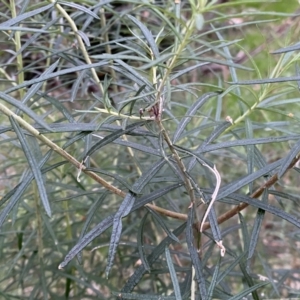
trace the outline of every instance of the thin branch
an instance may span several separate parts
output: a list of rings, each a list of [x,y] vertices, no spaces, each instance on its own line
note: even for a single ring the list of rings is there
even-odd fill
[[[220,224],[231,218],[236,215],[250,205],[246,203],[243,203],[239,204],[239,205],[223,214],[223,215],[219,216],[217,220],[219,225]],[[264,190],[269,188],[273,185],[278,181],[278,175],[274,174],[267,182],[250,195],[250,197],[255,199],[259,197],[263,194]],[[300,157],[295,157],[287,169],[287,170],[292,169],[295,165],[300,159]],[[203,224],[203,230],[206,230],[210,228],[210,224],[211,223],[207,222]],[[199,228],[199,224],[194,224],[195,228]]]

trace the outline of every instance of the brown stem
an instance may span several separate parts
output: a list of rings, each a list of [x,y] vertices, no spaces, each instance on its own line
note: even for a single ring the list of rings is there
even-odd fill
[[[223,214],[223,215],[219,216],[217,220],[219,225],[220,224],[231,218],[236,215],[244,209],[250,205],[246,203],[243,203],[239,204],[239,205]],[[267,182],[250,195],[250,197],[255,199],[262,195],[263,191],[268,188],[269,188],[278,181],[278,175],[274,174]],[[288,170],[294,167],[295,164],[299,161],[300,157],[295,157],[287,169]],[[207,222],[203,225],[203,230],[206,230],[210,228],[210,224],[211,223]],[[193,225],[198,229],[200,228],[200,223],[197,223]]]

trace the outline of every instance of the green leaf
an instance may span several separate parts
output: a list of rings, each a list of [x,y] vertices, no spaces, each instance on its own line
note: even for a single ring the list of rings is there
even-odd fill
[[[238,190],[258,178],[267,174],[268,174],[276,168],[282,163],[282,159],[279,160],[274,162],[275,163],[270,163],[270,164],[251,174],[244,176],[237,180],[232,182],[221,188],[220,188],[219,192],[217,196],[217,200],[224,198]]]
[[[83,161],[89,156],[91,156],[94,152],[98,150],[102,147],[112,142],[122,135],[132,131],[137,128],[142,126],[148,121],[138,121],[140,122],[136,122],[127,126],[126,129],[122,129],[114,131],[113,133],[105,137],[99,141],[94,144],[87,152],[84,157]]]
[[[105,273],[107,278],[109,273],[112,266],[118,244],[121,236],[122,228],[122,218],[129,214],[136,198],[136,195],[131,192],[129,192],[125,197],[117,212],[114,216],[113,223],[113,227],[110,242],[108,256],[108,261]],[[142,174],[142,176],[133,184],[132,189],[140,193],[144,187],[156,174],[162,167],[166,162],[162,159],[155,163],[152,167]]]
[[[43,82],[39,82],[31,86],[21,101],[24,104],[26,104],[39,90],[43,84]],[[56,68],[59,63],[59,60],[53,63],[53,64],[48,67],[47,68],[41,75],[41,76],[53,73],[53,72]]]
[[[214,207],[211,207],[210,211],[208,215],[208,217],[209,221],[213,236],[214,240],[218,242],[222,240],[222,237],[219,225],[218,224],[216,212],[215,213]]]
[[[239,140],[222,142],[217,144],[209,145],[204,145],[203,147],[199,147],[198,151],[197,149],[195,153],[202,153],[215,151],[220,149],[234,147],[252,145],[275,143],[284,142],[292,140],[298,140],[300,137],[300,135],[289,135],[291,136],[271,137],[264,138],[248,139],[243,139]]]
[[[140,265],[135,271],[134,273],[129,279],[123,288],[122,287],[121,293],[130,293],[139,282],[146,271],[144,265]],[[166,246],[168,246],[173,241],[170,237],[166,237],[153,251],[148,257],[148,262],[150,266],[155,262],[164,251]],[[186,227],[186,223],[183,223],[183,224],[176,228],[173,232],[174,235],[178,236],[183,232]]]
[[[24,180],[20,183],[12,190],[8,193],[6,195],[2,200],[4,204],[11,197],[10,201],[1,212],[0,215],[0,227],[2,226],[7,216],[20,199],[22,195],[25,191],[31,182],[34,178],[34,175],[29,173],[27,176],[25,176]],[[37,168],[42,168],[42,167],[47,161],[50,157],[52,153],[52,151],[48,151],[47,153],[39,163]]]
[[[69,252],[65,257],[64,261],[59,265],[60,269],[65,267],[69,262],[73,258],[85,247],[93,240],[102,233],[110,227],[113,223],[114,215],[110,215],[97,225],[88,233],[80,240],[78,242]],[[138,199],[137,203],[135,203],[131,211],[134,211],[148,203],[157,199],[168,193],[174,189],[180,187],[182,184],[174,184],[155,191],[149,194]]]
[[[139,27],[147,41],[152,51],[154,56],[156,59],[159,58],[159,51],[154,39],[153,40],[153,36],[146,26],[134,17],[130,15],[127,15],[127,17]]]
[[[44,93],[38,92],[37,93],[37,94],[45,99],[55,107],[58,111],[62,113],[69,122],[72,123],[73,127],[73,131],[75,127],[76,129],[76,125],[74,125],[75,121],[74,117],[73,117],[67,109],[59,100],[54,97],[48,95]],[[59,125],[63,126],[63,124],[57,124],[57,127],[59,127]],[[53,124],[50,124],[49,126],[51,129]],[[87,123],[86,125],[88,125]]]
[[[55,5],[52,3],[34,10],[32,10],[26,13],[21,14],[16,17],[2,23],[0,23],[0,30],[2,30],[1,27],[8,27],[8,30],[11,30],[9,27],[18,23],[19,23],[24,20],[31,17],[41,13],[53,7]],[[27,31],[26,28],[25,30]]]
[[[283,160],[279,170],[278,173],[278,178],[281,178],[285,173],[291,166],[292,161],[297,157],[300,151],[300,139],[291,149],[288,155],[285,156]]]
[[[108,253],[108,261],[107,266],[105,271],[106,275],[107,279],[108,278],[109,272],[113,264],[114,259],[118,244],[121,236],[122,228],[122,221],[121,219],[129,214],[136,198],[134,194],[130,192],[125,196],[125,197],[117,212],[114,216],[113,221],[113,226]]]
[[[254,207],[256,207],[275,215],[285,220],[299,228],[300,228],[300,220],[295,216],[280,209],[265,203],[256,199],[254,199],[244,195],[235,194],[231,194],[228,198],[241,202],[246,203]]]
[[[147,207],[147,209],[158,223],[169,237],[175,241],[175,242],[180,243],[180,242],[176,236],[171,232],[165,223],[160,215],[155,211],[149,207]]]
[[[137,236],[137,244],[140,258],[144,266],[146,271],[150,272],[150,267],[144,252],[144,248],[143,237],[144,229],[146,220],[149,213],[148,210],[140,222],[140,224]]]
[[[247,269],[246,264],[246,260],[244,259],[239,261],[241,262],[239,263],[240,267],[241,270],[243,274],[243,278],[247,283],[250,288],[254,286],[254,283],[252,278]],[[259,297],[255,288],[251,292],[254,300],[259,300]],[[248,252],[248,249],[246,249],[247,250],[243,252]],[[246,246],[244,247],[246,248]]]
[[[165,249],[165,253],[166,259],[170,273],[171,279],[173,284],[175,297],[176,300],[180,300],[182,299],[180,290],[179,283],[177,278],[176,273],[168,247],[166,245]]]
[[[100,19],[99,16],[87,8],[83,6],[73,2],[68,2],[60,0],[57,1],[57,2],[62,5],[68,6],[76,9],[80,11],[82,11],[86,13],[92,17],[96,19]]]
[[[115,62],[121,66],[127,71],[130,73],[124,73],[124,72],[121,68],[120,72],[127,75],[126,77],[128,77],[134,82],[138,81],[140,86],[145,85],[151,89],[152,89],[152,85],[148,79],[146,77],[139,73],[132,67],[126,63],[121,60],[117,59],[115,59]],[[111,66],[116,70],[118,70],[115,66]],[[134,76],[130,76],[131,73]]]
[[[8,103],[19,109],[25,113],[30,117],[37,123],[39,124],[46,129],[51,132],[52,131],[50,127],[37,115],[30,109],[19,101],[18,101],[11,96],[4,93],[0,91],[0,98],[2,99]]]
[[[29,145],[26,139],[24,134],[21,129],[19,125],[15,120],[13,116],[11,116],[10,119],[11,124],[17,135],[26,157],[29,165],[34,175],[37,185],[41,200],[45,210],[49,217],[51,217],[51,210],[45,186],[41,171]]]
[[[255,291],[260,288],[265,286],[270,283],[268,282],[263,282],[256,284],[252,286],[247,289],[246,289],[233,297],[229,298],[229,300],[238,300],[242,299],[247,296],[251,293],[253,293],[253,291]]]
[[[218,31],[216,31],[216,35],[217,35],[219,39],[222,43],[226,57],[227,62],[228,62],[230,74],[233,81],[238,81],[238,79],[236,71],[234,66],[234,62],[232,56],[228,47],[225,43],[224,39],[220,32]],[[238,86],[236,89],[236,93],[239,97],[241,96],[241,92]],[[215,29],[213,25],[211,25],[213,29]],[[242,112],[244,112],[243,110]]]
[[[5,91],[7,94],[30,85],[49,80],[66,74],[79,72],[80,71],[88,69],[95,68],[108,64],[108,62],[98,62],[100,63],[89,64],[85,64],[78,66],[73,67],[64,69],[56,72],[35,78],[31,80],[25,81],[25,82],[10,88]]]
[[[241,227],[242,236],[244,249],[243,248],[244,252],[249,252],[249,245],[250,241],[249,234],[246,221],[245,220],[244,216],[240,213],[238,214]]]
[[[279,49],[271,52],[271,54],[280,54],[289,52],[299,50],[300,48],[300,43],[296,43],[296,44],[286,47],[282,48]]]
[[[79,35],[84,42],[87,47],[90,47],[91,45],[89,39],[89,37],[83,32],[79,30],[75,33]]]
[[[215,266],[214,272],[211,281],[208,291],[207,296],[207,300],[212,300],[213,298],[213,292],[215,288],[216,287],[218,282],[217,280],[219,275],[220,267],[221,258],[220,256]]]
[[[109,193],[108,190],[98,197],[98,198],[95,202],[90,208],[86,215],[86,219],[82,227],[81,232],[79,237],[79,241],[85,235],[88,228],[92,221],[92,219],[94,216],[98,208],[103,202]],[[81,253],[78,253],[78,258],[79,262],[83,262],[82,261]]]
[[[181,70],[177,72],[173,75],[170,77],[170,81],[172,81],[177,78],[195,69],[203,66],[209,64],[208,62],[200,62],[202,63],[194,64],[193,65]]]
[[[26,38],[26,42],[22,44],[22,47],[17,51],[16,56],[20,54],[30,45],[35,41],[36,41],[39,36],[43,33],[48,32],[47,30],[52,26],[58,21],[58,18],[53,18],[52,20],[45,24],[45,26],[43,26],[41,30],[43,32],[37,32],[27,39]]]
[[[203,106],[206,102],[208,100],[214,96],[218,95],[218,93],[214,92],[210,92],[203,95],[199,98],[196,101],[188,110],[185,115],[180,122],[174,134],[173,139],[173,143],[175,143],[180,137],[182,133],[185,129],[187,125],[191,120],[194,115],[196,114],[197,110]]]
[[[42,29],[38,29],[25,27],[11,26],[12,27],[8,26],[0,26],[0,31],[14,31],[27,32],[25,33],[29,32],[33,32],[40,33],[49,34],[49,31],[44,30]]]
[[[141,193],[136,190],[133,190],[133,187],[128,183],[121,177],[116,174],[109,172],[101,170],[97,168],[86,168],[86,170],[91,171],[93,172],[102,174],[113,178],[117,181],[123,185],[130,191],[137,195]]]
[[[236,85],[254,85],[259,84],[276,83],[289,82],[298,81],[300,80],[300,76],[292,76],[290,77],[283,77],[271,78],[267,78],[255,80],[251,80],[234,82],[229,82],[229,84]]]
[[[238,257],[234,257],[234,261],[229,264],[224,270],[224,271],[221,272],[218,277],[217,284],[220,284],[230,272],[232,272],[237,265],[240,264],[240,261],[245,258],[246,252],[244,252]]]
[[[213,131],[199,147],[197,148],[196,153],[201,153],[202,151],[205,152],[206,147],[221,135],[227,128],[231,126],[231,123],[226,121],[227,122],[223,122],[216,127]],[[187,170],[190,171],[194,166],[197,160],[196,157],[193,157],[189,163]]]
[[[147,293],[147,294],[126,293],[124,293],[112,292],[112,294],[118,297],[118,299],[125,299],[150,300],[177,300],[177,298],[173,296],[172,296],[152,295]]]
[[[143,153],[145,153],[161,157],[161,153],[157,150],[153,148],[146,146],[142,145],[139,143],[135,143],[126,141],[119,139],[118,139],[114,141],[114,143],[120,145],[141,151]]]
[[[262,223],[265,213],[265,211],[261,209],[258,209],[254,222],[250,240],[249,247],[248,255],[247,260],[251,259],[253,257],[256,247],[257,243],[259,239],[259,234],[261,229]],[[264,192],[262,196],[262,202],[267,204],[268,200],[268,193],[265,189]]]

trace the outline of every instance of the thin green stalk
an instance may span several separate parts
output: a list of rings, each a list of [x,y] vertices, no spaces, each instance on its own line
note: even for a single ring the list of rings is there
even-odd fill
[[[103,34],[103,38],[105,45],[105,50],[107,54],[112,54],[111,49],[109,42],[108,32],[106,29],[105,32]],[[103,8],[101,8],[100,11],[101,19],[100,17],[101,23],[101,27],[104,28],[106,27],[106,19],[105,12]],[[112,77],[115,82],[117,81],[117,78],[115,70],[112,68],[109,69]],[[116,94],[118,93],[118,89],[116,84],[114,84],[113,87],[114,93]],[[114,62],[112,61],[109,63],[111,64]]]
[[[37,229],[37,239],[38,255],[39,261],[42,262],[43,260],[43,248],[44,250],[43,243],[43,224],[41,215],[42,213],[40,204],[39,199],[39,193],[38,193],[36,184],[34,184],[33,192],[34,196],[34,202],[36,211]]]
[[[92,62],[87,51],[84,43],[81,37],[78,33],[78,30],[76,25],[74,21],[60,4],[56,3],[56,0],[49,0],[49,2],[54,3],[57,9],[67,21],[75,34],[78,44],[78,46],[82,53],[87,64],[92,64]],[[95,81],[98,85],[102,94],[104,94],[104,90],[100,80],[95,69],[91,68],[90,70]]]
[[[22,84],[24,81],[23,62],[23,58],[22,53],[19,53],[17,56],[17,64],[18,76],[17,74],[18,80],[18,84]],[[15,31],[14,37],[15,43],[15,47],[17,53],[21,48],[21,38],[20,31]],[[16,18],[17,16],[16,9],[16,5],[14,0],[10,0],[10,6],[12,17],[12,18]],[[24,90],[23,88],[19,90],[20,92],[20,98],[22,99],[24,95]]]
[[[127,150],[129,154],[132,159],[138,174],[140,177],[142,174],[142,172],[137,163],[136,159],[135,159],[133,150],[129,147],[126,147]],[[106,49],[106,53],[111,54],[111,48],[109,43],[109,39],[107,31],[105,31],[104,35],[103,33],[103,38],[106,45],[105,48]],[[105,15],[104,10],[103,8],[100,9],[101,19],[101,24],[102,28],[105,28],[106,26],[106,19]],[[114,69],[112,68],[110,68],[110,72],[112,77],[115,82],[117,81],[117,77]],[[118,92],[118,88],[116,84],[113,85],[113,90],[116,95]],[[125,141],[128,141],[127,137],[124,135],[123,137]],[[121,125],[119,121],[117,121],[115,122],[119,125]],[[110,64],[114,63],[111,60]]]
[[[182,33],[183,38],[179,45],[175,44],[177,47],[174,54],[170,60],[167,64],[166,71],[159,85],[156,97],[155,103],[158,103],[158,107],[159,113],[157,118],[157,122],[159,127],[168,146],[172,154],[184,177],[186,189],[190,198],[191,203],[195,203],[195,196],[192,184],[189,178],[186,173],[186,168],[179,155],[175,148],[174,148],[171,140],[162,122],[161,118],[163,107],[162,99],[161,98],[162,92],[171,73],[177,62],[179,56],[187,45],[194,30],[195,21],[193,17],[188,23]],[[176,5],[175,8],[177,11],[178,9]],[[178,16],[178,11],[177,12],[177,18]],[[178,4],[178,0],[176,3]]]
[[[185,186],[188,194],[190,198],[191,203],[195,203],[195,196],[193,187],[191,182],[189,178],[186,173],[186,168],[179,155],[175,148],[173,146],[172,142],[163,125],[161,121],[162,120],[158,120],[158,125],[167,144],[175,160],[181,171],[185,181]]]
[[[43,293],[43,299],[48,299],[47,294],[46,282],[45,277],[44,256],[43,231],[42,213],[43,213],[41,209],[39,195],[36,184],[35,183],[33,189],[34,199],[34,203],[36,211],[36,218],[37,224],[36,222],[37,234],[37,239],[36,239],[38,251],[37,250],[38,256],[39,272],[40,276],[40,280],[42,288],[41,289]]]

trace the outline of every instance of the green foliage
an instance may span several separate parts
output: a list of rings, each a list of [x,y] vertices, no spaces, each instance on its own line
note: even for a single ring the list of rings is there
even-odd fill
[[[0,96],[1,128],[0,272],[0,299],[257,299],[285,297],[297,297],[299,289],[298,267],[299,233],[298,157],[300,148],[299,121],[299,44],[292,32],[299,30],[296,11],[298,2],[291,0],[289,7],[282,1],[224,1],[219,0],[159,1],[11,1],[1,1],[1,33],[0,56],[1,86]]]

